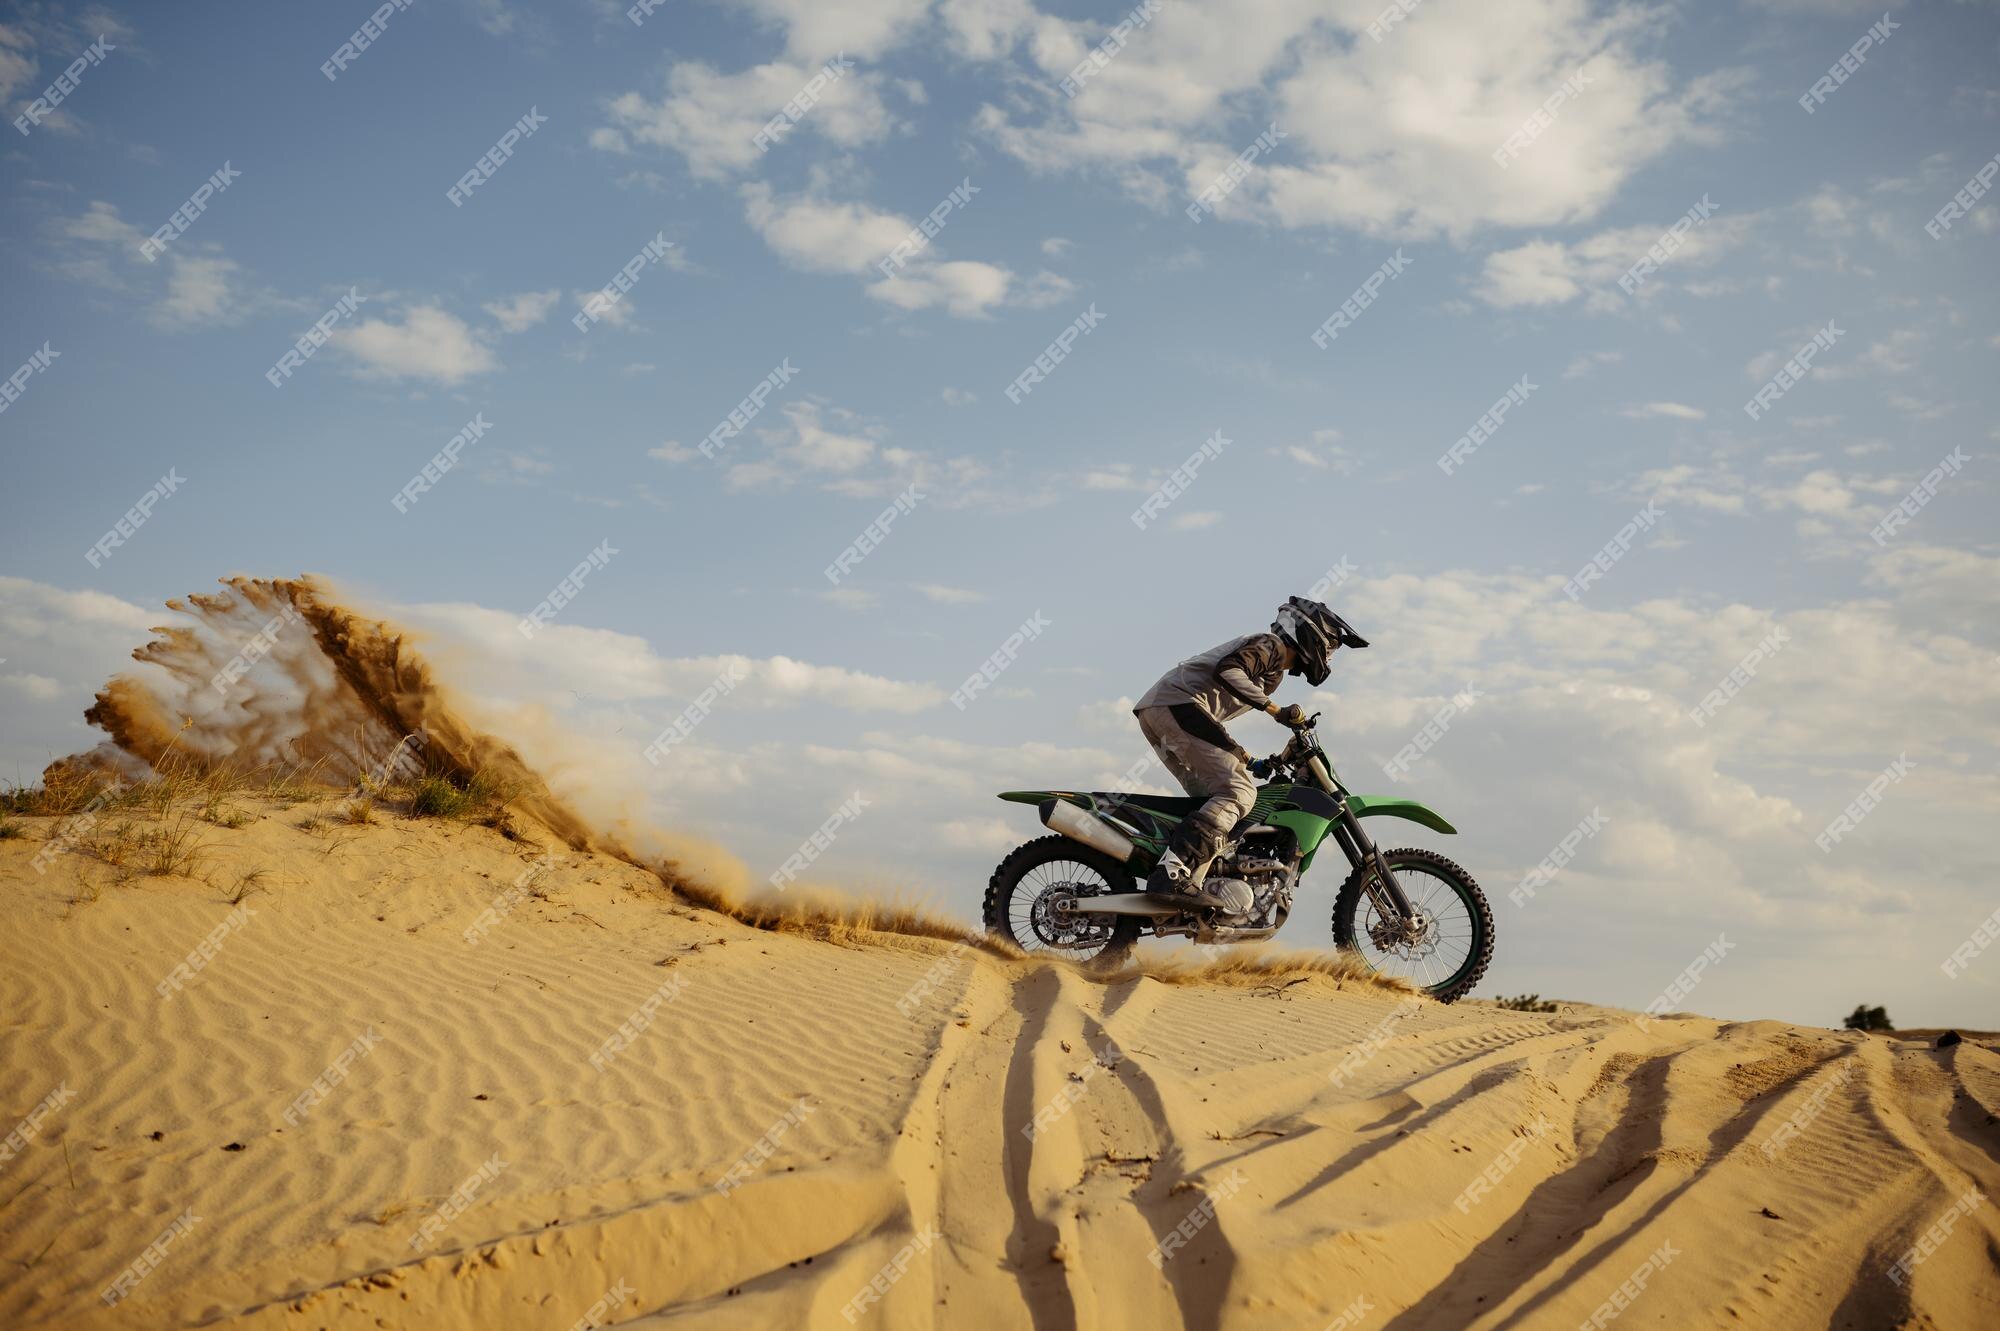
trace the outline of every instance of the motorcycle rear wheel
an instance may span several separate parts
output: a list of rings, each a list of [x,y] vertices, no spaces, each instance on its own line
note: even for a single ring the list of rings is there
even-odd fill
[[[991,878],[983,902],[984,923],[991,932],[1006,938],[1031,955],[1061,957],[1109,970],[1123,964],[1141,934],[1141,920],[1132,916],[1088,917],[1076,921],[1056,915],[1049,907],[1061,899],[1060,887],[1074,883],[1078,896],[1138,890],[1130,870],[1110,856],[1063,835],[1053,835],[1027,842],[1002,859]],[[1081,945],[1067,945],[1063,939],[1073,931]]]

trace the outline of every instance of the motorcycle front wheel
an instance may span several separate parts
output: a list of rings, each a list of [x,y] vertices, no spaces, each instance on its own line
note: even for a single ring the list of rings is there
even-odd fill
[[[1435,852],[1404,847],[1382,852],[1421,921],[1417,937],[1407,937],[1399,923],[1383,919],[1364,884],[1376,874],[1372,863],[1354,870],[1341,889],[1334,907],[1332,923],[1337,946],[1355,953],[1372,970],[1407,981],[1439,1001],[1448,1003],[1468,993],[1484,973],[1492,957],[1494,933],[1490,907],[1476,881],[1461,867]]]
[[[984,898],[984,921],[989,931],[1007,938],[1030,955],[1062,957],[1108,969],[1123,963],[1142,931],[1137,916],[1088,916],[1070,909],[1077,897],[1136,890],[1133,876],[1122,864],[1101,852],[1065,836],[1054,835],[1033,840],[1015,849],[996,868]]]

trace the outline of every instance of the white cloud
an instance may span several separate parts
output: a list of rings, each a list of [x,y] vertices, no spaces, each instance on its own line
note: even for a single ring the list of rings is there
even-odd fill
[[[926,16],[932,0],[841,0],[838,4],[820,0],[739,0],[740,5],[772,27],[784,29],[788,52],[798,59],[819,60],[841,53],[868,58],[885,53],[914,31]]]
[[[910,221],[860,203],[829,200],[811,193],[781,198],[763,182],[753,182],[742,189],[748,221],[783,260],[804,271],[862,276],[881,273],[880,264],[913,230]],[[868,296],[907,311],[941,307],[954,317],[980,319],[1015,293],[1014,275],[1004,267],[984,262],[943,259],[933,244],[887,275],[877,277],[866,286]],[[1065,296],[1074,288],[1065,278],[1041,273],[1018,298],[1021,304],[1037,305]]]
[[[1595,350],[1581,353],[1572,359],[1562,373],[1562,377],[1567,380],[1583,378],[1599,366],[1618,363],[1623,360],[1623,353],[1615,350]]]
[[[1222,514],[1214,511],[1194,511],[1170,516],[1168,524],[1171,530],[1201,530],[1215,525],[1222,520]]]
[[[972,405],[978,401],[977,395],[971,391],[948,386],[942,389],[941,397],[948,406],[959,407]]]
[[[980,602],[986,599],[985,593],[972,590],[937,584],[917,584],[916,588],[926,599],[943,604],[966,604]]]
[[[449,386],[499,367],[497,358],[468,325],[454,315],[435,305],[420,305],[404,308],[401,321],[369,320],[335,329],[330,340],[335,348],[353,358],[358,374],[366,378],[421,379]]]
[[[216,255],[182,254],[169,255],[170,271],[166,293],[149,316],[156,326],[170,329],[234,322],[242,316],[231,284],[240,267],[229,259]]]
[[[1659,239],[1667,227],[1643,225],[1604,230],[1572,243],[1538,240],[1488,254],[1473,293],[1490,305],[1503,308],[1563,304],[1587,295],[1593,309],[1618,308],[1629,300],[1616,284]],[[1636,289],[1640,296],[1650,296],[1666,289],[1667,275],[1676,269],[1709,265],[1743,242],[1755,227],[1755,217],[1714,217],[1686,232],[1678,249]]]
[[[749,169],[765,154],[758,137],[782,107],[822,71],[820,66],[780,61],[725,75],[698,61],[675,64],[667,74],[665,95],[656,102],[633,90],[614,97],[607,105],[611,124],[590,134],[590,147],[621,154],[634,145],[669,149],[685,156],[692,174],[705,179],[720,179]],[[795,134],[814,134],[840,148],[854,148],[886,139],[895,121],[882,100],[879,75],[851,70],[822,86],[812,107],[798,123],[786,122],[773,132],[780,144]]]
[[[175,241],[160,261],[146,263],[140,251],[148,233],[122,218],[114,204],[93,200],[82,214],[53,220],[46,230],[57,250],[56,269],[67,276],[144,303],[144,318],[154,327],[169,332],[239,323],[253,314],[296,305],[247,283],[243,269],[215,244],[201,244],[185,236]]]
[[[1678,74],[1640,51],[1657,30],[1637,9],[1603,10],[1585,0],[1530,0],[1504,7],[1478,0],[1429,0],[1382,42],[1362,32],[1380,8],[1356,3],[1331,16],[1324,7],[1291,0],[1250,8],[1230,0],[1183,0],[1165,7],[1070,99],[1021,97],[981,109],[980,128],[1002,148],[1037,170],[1096,170],[1156,206],[1173,206],[1208,182],[1214,161],[1236,154],[1243,122],[1275,120],[1289,136],[1231,197],[1245,214],[1290,227],[1331,225],[1402,238],[1442,233],[1461,237],[1480,227],[1566,224],[1594,216],[1636,170],[1677,144],[1701,140],[1733,75]],[[1067,75],[1110,25],[1038,18],[1025,47],[1044,87]],[[1553,126],[1506,168],[1494,161],[1493,152],[1568,79],[1580,73],[1588,83],[1560,109]],[[1001,49],[1011,22],[964,26],[977,49]]]
[[[1662,418],[1695,421],[1705,419],[1706,412],[1701,409],[1681,403],[1668,401],[1657,401],[1623,409],[1620,414],[1631,419]]]
[[[981,318],[1007,298],[1011,276],[1007,269],[978,261],[948,261],[910,267],[868,286],[868,295],[906,310],[919,310],[940,306],[956,318]]]
[[[552,289],[547,291],[532,291],[515,294],[498,301],[484,304],[482,308],[507,334],[521,333],[544,319],[561,297],[560,290]]]

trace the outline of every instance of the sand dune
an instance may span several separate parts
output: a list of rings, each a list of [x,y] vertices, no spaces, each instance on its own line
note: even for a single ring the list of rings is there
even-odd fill
[[[509,744],[468,724],[398,629],[335,606],[317,584],[233,582],[229,596],[194,598],[91,712],[114,742],[50,769],[54,785],[220,760],[291,761],[345,786],[424,733],[423,768],[460,786],[499,772],[507,816],[426,816],[406,789],[355,821],[339,789],[184,781],[90,815],[0,817],[0,1242],[0,1327],[462,1328],[697,1327],[1177,1328],[1942,1327],[2000,1326],[2000,1050],[1989,1036],[1955,1044],[1686,1017],[1652,1020],[1575,1004],[1550,1015],[1429,1002],[1320,957],[1202,967],[1152,960],[1112,978],[1025,960],[948,920],[807,890],[747,900],[713,851],[650,860],[540,779]],[[272,645],[225,690],[210,687],[253,633]]]
[[[1570,1327],[1615,1315],[1626,1284],[1630,1326],[1993,1326],[2000,1300],[1995,1209],[1975,1203],[1899,1284],[1891,1268],[1965,1196],[2000,1185],[2000,1052],[1974,1040],[1951,1048],[1770,1024],[1664,1019],[1575,1006],[1550,1016],[1417,1001],[1375,984],[1308,974],[1232,985],[1099,978],[888,932],[836,941],[755,929],[678,899],[648,871],[541,835],[379,813],[374,825],[301,830],[317,806],[243,797],[243,827],[203,826],[208,878],[142,877],[89,894],[107,867],[74,853],[40,876],[30,866],[54,819],[20,819],[27,835],[1,842],[0,1055],[10,1127],[63,1087],[71,1093],[0,1170],[0,1324],[24,1327],[568,1327],[588,1323],[722,1327]],[[157,1261],[114,1308],[102,1296],[166,1233]],[[234,926],[227,887],[256,867],[267,875]],[[222,925],[211,959],[171,979]]]

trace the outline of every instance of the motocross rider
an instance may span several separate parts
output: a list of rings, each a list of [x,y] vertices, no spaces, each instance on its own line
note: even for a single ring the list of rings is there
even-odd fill
[[[1342,645],[1361,649],[1369,644],[1323,603],[1295,596],[1279,608],[1270,632],[1240,636],[1180,662],[1157,681],[1136,704],[1133,712],[1148,743],[1188,794],[1207,801],[1180,823],[1147,883],[1147,890],[1201,896],[1202,873],[1255,802],[1251,755],[1234,741],[1222,723],[1255,708],[1288,726],[1298,726],[1306,715],[1297,703],[1281,708],[1269,698],[1286,674],[1303,675],[1314,688],[1327,679],[1333,653]]]

